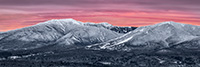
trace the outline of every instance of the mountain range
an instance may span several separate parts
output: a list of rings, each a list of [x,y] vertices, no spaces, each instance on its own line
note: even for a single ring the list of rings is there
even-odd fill
[[[135,29],[135,27],[122,27],[122,28],[115,26],[110,25],[112,24],[104,23],[95,24],[93,23],[84,23],[71,19],[61,19],[59,20],[52,20],[37,24],[32,26],[6,32],[0,33],[0,46],[1,46],[0,50],[21,50],[26,49],[24,50],[31,49],[32,49],[41,47],[53,44],[62,45],[86,45],[98,43],[106,41],[117,37],[122,35],[127,32]]]
[[[189,50],[199,50],[200,46],[200,32],[197,30],[200,30],[200,26],[196,26],[187,24],[176,23],[171,21],[169,22],[165,22],[153,25],[148,26],[140,27],[121,36],[102,43],[100,43],[88,46],[86,47],[97,49],[101,49],[118,50],[123,50],[127,51],[131,50],[138,51],[136,50],[143,51],[148,51],[148,52],[153,50],[162,51],[164,50],[165,51],[169,49],[172,50],[177,50],[175,51],[182,50],[186,51]]]
[[[0,60],[3,60],[9,59],[13,60],[18,59],[28,61],[34,61],[36,62],[45,60],[46,61],[64,61],[68,63],[75,62],[80,63],[87,63],[109,65],[112,63],[113,65],[117,65],[123,62],[122,66],[125,65],[125,67],[130,64],[130,59],[125,60],[124,54],[129,54],[126,56],[137,56],[134,59],[141,54],[143,54],[146,56],[142,58],[146,58],[147,54],[153,55],[154,59],[156,54],[163,55],[167,55],[167,58],[169,54],[177,55],[183,55],[187,54],[192,55],[198,55],[199,50],[200,46],[200,26],[198,26],[187,24],[178,23],[171,21],[164,22],[153,25],[138,27],[126,27],[114,26],[108,23],[88,23],[90,22],[85,23],[71,19],[54,19],[48,21],[36,24],[32,26],[5,32],[0,32]],[[159,58],[156,62],[159,61],[160,64],[165,62]],[[109,57],[111,59],[102,59]],[[187,63],[187,62],[181,60],[182,62]],[[164,59],[167,62],[168,59]],[[178,62],[177,60],[174,61]]]
[[[37,24],[32,26],[14,30],[0,33],[0,50],[25,50],[38,48],[54,44],[67,47],[70,46],[86,46],[86,48],[97,49],[119,50],[129,51],[132,50],[141,50],[145,51],[158,50],[173,48],[174,49],[181,49],[188,50],[199,49],[199,41],[200,31],[200,27],[192,25],[173,22],[172,21],[160,23],[154,25],[139,27],[136,30],[136,27],[124,27],[114,26],[110,24],[106,23],[85,23],[71,19],[54,19],[56,20],[52,20]]]

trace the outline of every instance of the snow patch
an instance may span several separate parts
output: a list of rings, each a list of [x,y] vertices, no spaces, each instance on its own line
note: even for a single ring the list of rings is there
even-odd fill
[[[15,59],[22,58],[20,56],[10,56],[9,59]]]

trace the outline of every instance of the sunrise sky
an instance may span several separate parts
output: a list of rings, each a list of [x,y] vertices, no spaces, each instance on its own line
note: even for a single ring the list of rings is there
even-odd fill
[[[97,23],[102,22],[107,22],[114,25],[123,26],[141,26],[150,25],[166,21],[175,21],[175,22],[191,24],[196,25],[200,25],[200,0],[0,0],[0,31],[6,31],[15,29],[29,26],[42,22],[53,19],[59,19],[72,18],[79,21],[86,22],[93,22]]]

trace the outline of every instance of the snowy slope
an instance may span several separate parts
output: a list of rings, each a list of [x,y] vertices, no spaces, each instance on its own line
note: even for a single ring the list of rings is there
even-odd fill
[[[47,45],[54,44],[54,43],[58,44],[71,45],[78,43],[87,43],[92,44],[100,42],[114,38],[121,35],[121,34],[118,33],[107,29],[106,28],[98,27],[87,25],[85,25],[89,23],[84,23],[71,19],[61,19],[57,20],[52,20],[37,24],[33,26],[27,27],[20,29],[10,31],[6,32],[0,33],[0,50],[8,50],[13,49],[11,50],[26,49],[31,49],[41,47]]]
[[[93,45],[87,46],[87,48],[100,49],[120,50],[127,50],[125,51],[134,50],[150,50],[166,48],[172,48],[170,47],[176,48],[180,48],[193,49],[195,46],[197,50],[200,46],[200,38],[199,40],[200,32],[200,28],[199,26],[195,26],[191,25],[178,23],[173,22],[169,21],[171,22],[165,22],[153,25],[148,26],[140,27],[135,30],[123,35],[123,36],[110,40],[106,42]],[[193,46],[189,44],[191,44],[192,42]],[[186,43],[188,44],[185,44]],[[184,45],[186,46],[183,46]],[[177,47],[178,46],[180,47]]]

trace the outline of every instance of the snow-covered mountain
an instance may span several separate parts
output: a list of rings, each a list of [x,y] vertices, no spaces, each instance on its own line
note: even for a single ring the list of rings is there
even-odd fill
[[[37,24],[33,26],[27,27],[20,29],[10,31],[6,32],[0,33],[0,50],[10,50],[27,49],[31,49],[41,47],[47,45],[54,44],[71,45],[77,44],[82,45],[93,44],[102,42],[112,39],[121,35],[123,35],[122,34],[115,32],[103,27],[101,27],[93,26],[96,24],[90,25],[88,25],[92,23],[84,23],[71,19],[60,19],[58,20],[52,20]],[[111,26],[113,25],[107,24],[102,25],[105,26]],[[97,25],[99,25],[98,23]]]
[[[147,51],[156,50],[171,49],[198,50],[200,47],[200,30],[200,26],[196,26],[187,24],[183,24],[174,22],[165,22],[153,25],[140,27],[139,28],[131,27],[122,27],[114,26],[110,24],[106,23],[84,23],[71,19],[61,19],[57,20],[52,20],[37,24],[33,26],[27,27],[20,29],[0,33],[0,50],[11,50],[32,49],[50,45],[54,44],[59,45],[63,45],[61,46],[67,47],[67,45],[84,46],[85,46],[90,49],[94,49],[101,50],[99,49],[120,50],[128,51],[132,50],[137,51],[137,50],[142,51],[140,50]]]
[[[197,49],[197,51],[200,47],[200,26],[196,26],[187,24],[184,24],[172,22],[171,21],[169,22],[165,22],[153,25],[148,26],[140,27],[135,30],[121,36],[117,38],[109,40],[109,41],[101,43],[91,45],[87,46],[87,48],[100,49],[120,50],[130,51],[131,50],[140,50],[147,51],[163,49],[172,49],[170,48],[177,49],[182,49],[186,50]]]

